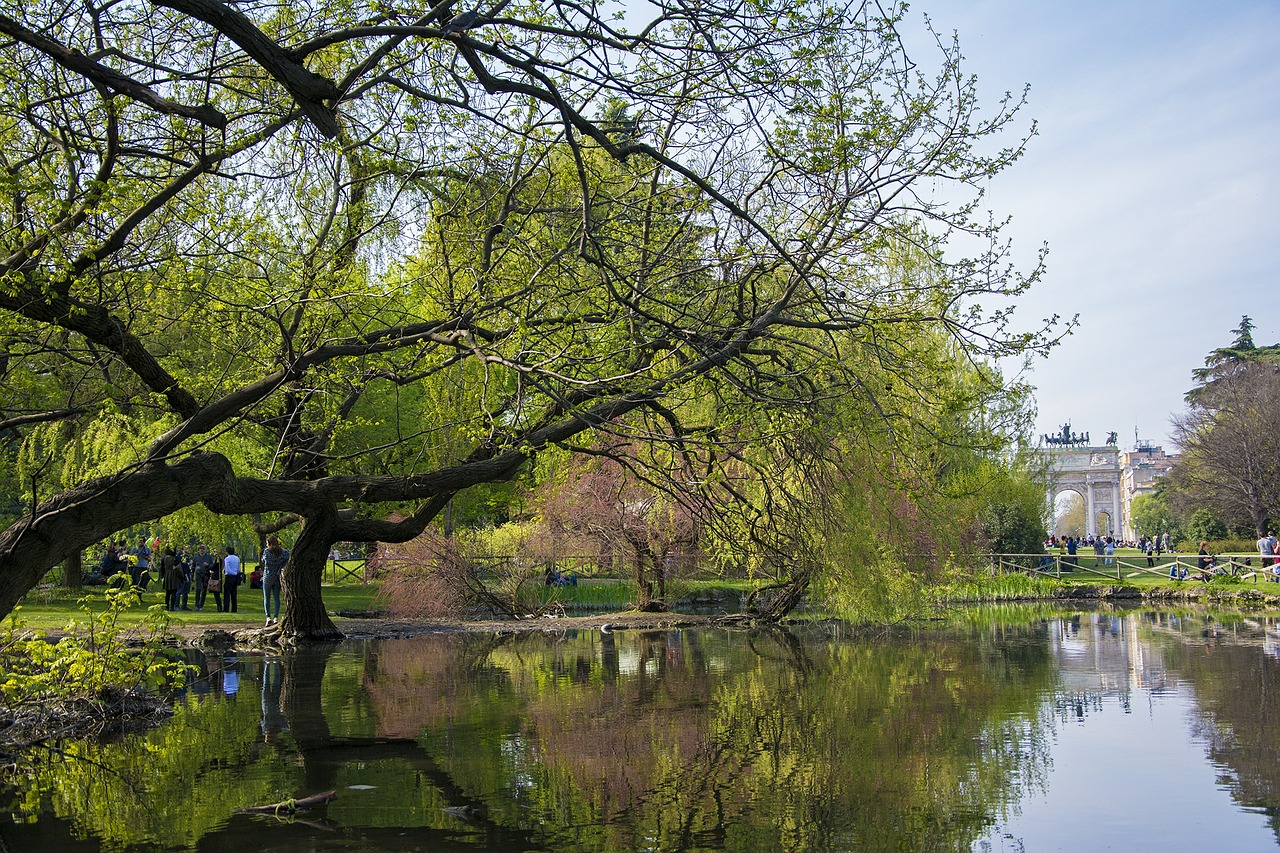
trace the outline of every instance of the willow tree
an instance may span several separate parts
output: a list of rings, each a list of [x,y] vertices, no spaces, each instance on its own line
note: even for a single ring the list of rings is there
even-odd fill
[[[335,636],[320,599],[320,574],[333,541],[407,539],[423,529],[457,493],[514,476],[540,449],[625,422],[639,438],[650,423],[670,427],[673,402],[710,389],[743,405],[804,413],[821,396],[856,387],[885,409],[911,404],[860,384],[856,365],[822,355],[827,341],[854,340],[918,323],[938,324],[970,356],[1021,354],[1048,344],[1048,327],[1012,332],[1007,303],[1033,281],[1007,267],[998,228],[976,208],[982,183],[1018,158],[1026,136],[1000,147],[1021,103],[1007,98],[983,114],[955,43],[932,44],[932,71],[899,37],[900,7],[813,2],[497,3],[456,15],[452,3],[162,0],[73,5],[36,0],[0,15],[0,193],[1,423],[18,431],[23,515],[0,535],[0,612],[9,610],[54,564],[116,530],[197,505],[216,515],[255,515],[263,530],[299,522],[281,631],[294,639]],[[881,276],[882,251],[901,234],[941,269],[926,299],[903,298],[913,285]],[[821,362],[823,372],[798,377],[797,368]]]

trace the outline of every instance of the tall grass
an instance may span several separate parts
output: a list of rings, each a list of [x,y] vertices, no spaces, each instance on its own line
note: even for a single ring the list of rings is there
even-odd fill
[[[536,596],[540,606],[557,605],[567,611],[597,611],[626,609],[634,605],[636,598],[634,584],[615,580],[606,581],[580,581],[577,586],[536,586]]]
[[[934,601],[939,604],[983,603],[1053,597],[1062,586],[1061,582],[1053,578],[1016,573],[994,576],[974,575],[958,576],[933,588]]]

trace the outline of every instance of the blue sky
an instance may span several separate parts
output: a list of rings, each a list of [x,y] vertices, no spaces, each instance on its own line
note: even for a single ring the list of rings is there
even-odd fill
[[[1110,430],[1118,431],[1122,447],[1131,445],[1135,435],[1169,445],[1169,418],[1183,410],[1182,396],[1209,349],[1227,344],[1243,313],[1253,317],[1257,344],[1280,343],[1280,63],[1280,0],[1231,0],[1225,3],[921,0],[908,13],[917,22],[926,13],[940,33],[958,32],[968,71],[977,75],[986,103],[1030,84],[1028,115],[1040,124],[1027,156],[991,186],[987,201],[996,213],[1014,217],[1009,233],[1028,266],[1042,243],[1049,244],[1048,275],[1018,309],[1029,323],[1053,313],[1080,315],[1080,328],[1046,360],[1036,360],[1030,380],[1037,387],[1038,433],[1056,431],[1065,420],[1097,441]]]

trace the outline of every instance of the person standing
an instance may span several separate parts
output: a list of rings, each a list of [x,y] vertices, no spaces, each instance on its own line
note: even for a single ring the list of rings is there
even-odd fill
[[[1275,551],[1275,546],[1271,537],[1271,530],[1266,533],[1257,540],[1256,545],[1260,555],[1260,564],[1265,574],[1272,565]]]
[[[178,591],[177,609],[184,611],[191,610],[188,605],[192,574],[191,559],[192,555],[189,544],[176,554],[183,576],[183,582]]]
[[[262,585],[266,625],[278,624],[281,601],[281,584],[282,570],[289,558],[291,552],[281,547],[278,537],[272,535],[267,537],[266,543],[267,547],[262,557]]]
[[[150,563],[152,551],[147,545],[144,537],[140,537],[136,547],[128,551],[129,556],[135,557],[131,570],[132,583],[145,589],[149,579]]]
[[[165,611],[173,611],[177,609],[179,591],[185,578],[181,564],[176,555],[172,546],[166,548],[164,553],[160,560],[160,573],[165,595]]]
[[[194,579],[196,604],[195,611],[202,611],[209,591],[208,586],[211,577],[218,577],[214,572],[216,561],[215,557],[208,553],[207,546],[202,544],[198,547],[196,555],[192,558],[192,568]],[[218,605],[220,610],[220,591],[217,596]]]
[[[238,600],[237,591],[241,578],[241,559],[236,555],[234,547],[227,546],[223,560],[222,592],[223,596],[222,612],[238,612]]]
[[[213,563],[210,569],[208,585],[208,591],[214,595],[216,608],[218,612],[223,612],[224,608],[224,603],[222,595],[223,585],[223,557],[220,555],[211,555],[213,558]]]

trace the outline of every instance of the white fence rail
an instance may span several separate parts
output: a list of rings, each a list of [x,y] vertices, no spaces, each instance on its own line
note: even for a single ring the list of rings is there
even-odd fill
[[[1145,555],[1098,555],[1092,552],[1073,556],[1057,554],[991,554],[993,572],[999,574],[1017,572],[1058,577],[1080,575],[1094,575],[1123,581],[1150,575],[1172,580],[1185,579],[1209,579],[1216,576],[1227,576],[1257,582],[1261,579],[1265,582],[1277,580],[1276,565],[1270,563],[1276,559],[1255,554],[1220,554],[1212,556],[1208,569],[1200,569],[1200,554],[1171,554],[1149,557]]]

